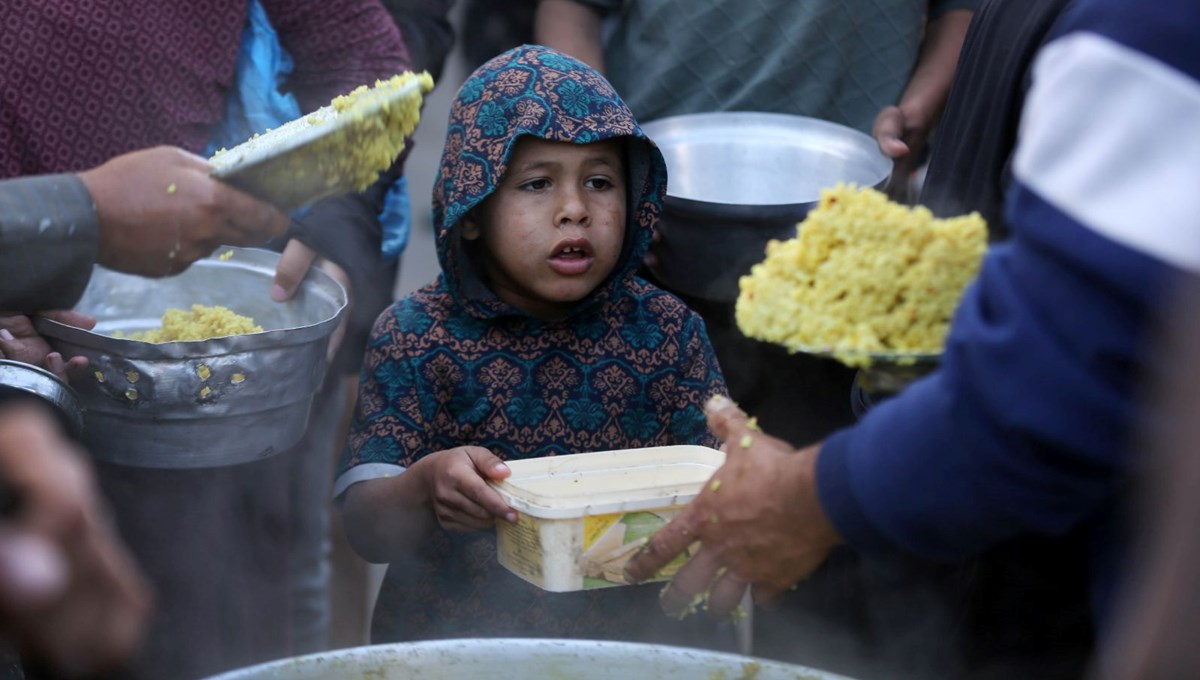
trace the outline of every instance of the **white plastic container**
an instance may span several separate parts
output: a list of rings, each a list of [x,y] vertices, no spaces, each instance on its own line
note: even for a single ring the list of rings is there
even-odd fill
[[[683,445],[586,453],[506,462],[513,474],[495,487],[510,506],[521,514],[518,523],[497,522],[499,563],[521,578],[548,591],[561,592],[624,585],[623,572],[625,563],[653,534],[687,505],[724,461],[724,453],[704,446]],[[686,559],[683,555],[659,572],[654,580],[668,580]]]

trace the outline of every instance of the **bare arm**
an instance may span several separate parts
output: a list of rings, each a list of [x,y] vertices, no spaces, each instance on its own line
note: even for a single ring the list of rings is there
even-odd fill
[[[947,12],[929,25],[918,58],[918,62],[899,103],[907,118],[911,117],[915,125],[922,126],[927,132],[937,122],[945,105],[952,82],[961,49],[973,12],[960,9]]]
[[[424,474],[419,465],[415,465],[400,475],[361,482],[347,489],[342,514],[346,536],[352,548],[367,561],[375,563],[388,563],[421,545],[437,525],[430,507]]]
[[[343,516],[347,537],[353,549],[368,561],[382,563],[410,554],[421,546],[437,526],[448,531],[465,532],[490,529],[497,517],[515,523],[517,515],[489,484],[487,480],[501,480],[510,474],[509,468],[497,457],[485,448],[465,446],[432,453],[420,459],[403,473],[395,477],[360,482],[347,490]]]
[[[540,0],[535,20],[535,41],[571,55],[604,73],[602,30],[603,15],[598,10],[574,0]]]
[[[906,178],[915,161],[915,153],[923,147],[930,132],[937,123],[945,106],[953,79],[964,38],[973,13],[968,10],[956,9],[947,12],[929,24],[913,73],[897,105],[887,107],[881,111],[875,122],[873,132],[881,150],[896,161],[896,171],[892,178]]]

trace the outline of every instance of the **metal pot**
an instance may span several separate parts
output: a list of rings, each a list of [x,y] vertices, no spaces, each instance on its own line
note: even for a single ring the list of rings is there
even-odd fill
[[[228,465],[261,459],[292,447],[304,433],[311,401],[325,374],[328,341],[346,307],[346,292],[332,277],[318,269],[311,270],[293,299],[283,304],[271,301],[269,295],[279,254],[259,249],[221,248],[214,256],[198,261],[177,277],[146,279],[97,267],[76,309],[98,318],[93,332],[36,317],[36,327],[63,356],[85,355],[89,360],[88,376],[72,383],[87,411],[84,441],[96,459],[127,465],[158,468],[193,468]],[[151,343],[112,337],[117,330],[127,334],[157,327],[166,308],[190,309],[192,304],[221,305],[253,319],[265,332],[190,342]]]
[[[642,129],[660,147],[668,167],[668,193],[659,230],[662,238],[655,250],[659,260],[652,272],[670,290],[721,303],[737,299],[739,278],[763,258],[768,240],[794,238],[797,225],[818,202],[821,190],[841,182],[881,188],[891,173],[892,161],[882,154],[873,138],[853,129],[827,121],[785,114],[750,112],[718,112],[669,117],[646,123]]]
[[[771,680],[850,680],[845,677],[794,665],[695,649],[635,643],[573,640],[504,639],[462,639],[359,647],[271,662],[215,676],[209,680],[265,680],[269,679],[310,680],[379,680],[420,678],[424,680],[525,680],[529,678],[551,678],[581,680],[620,678],[647,678],[693,680],[709,678]]]
[[[83,432],[84,410],[75,392],[65,383],[52,373],[39,367],[12,360],[0,359],[0,402],[12,398],[36,398],[50,407],[60,420],[66,433],[75,438],[79,438]]]

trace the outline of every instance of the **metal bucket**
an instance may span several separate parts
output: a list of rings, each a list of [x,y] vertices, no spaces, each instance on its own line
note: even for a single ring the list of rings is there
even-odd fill
[[[151,468],[192,468],[228,465],[256,460],[281,452],[295,444],[304,433],[311,401],[325,374],[328,341],[346,307],[346,293],[332,277],[318,269],[311,270],[292,301],[276,303],[268,297],[279,255],[262,249],[221,248],[214,256],[198,261],[178,276],[150,280],[97,267],[76,309],[99,319],[93,332],[39,318],[34,322],[53,348],[67,357],[81,355],[90,359],[86,377],[71,383],[87,411],[84,441],[97,460]],[[166,308],[190,309],[193,304],[220,305],[254,319],[264,332],[192,342],[151,343],[111,337],[114,332],[133,333],[157,327]]]
[[[813,118],[785,114],[750,112],[721,112],[674,116],[643,124],[644,131],[660,147],[668,167],[668,193],[659,229],[661,240],[654,250],[659,260],[652,272],[670,290],[720,303],[736,300],[739,278],[764,257],[767,241],[795,237],[797,224],[819,200],[821,190],[842,182],[882,188],[891,172],[893,162],[881,153],[872,137],[845,126]]]
[[[257,680],[278,679],[299,680],[412,680],[527,680],[533,678],[554,678],[560,680],[608,680],[614,678],[645,678],[691,680],[850,680],[845,677],[795,665],[687,648],[632,643],[574,640],[500,639],[467,639],[381,645],[346,649],[267,663],[214,676],[209,680]]]

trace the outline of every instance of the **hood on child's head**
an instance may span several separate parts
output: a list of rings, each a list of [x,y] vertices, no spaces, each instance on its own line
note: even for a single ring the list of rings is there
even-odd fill
[[[515,312],[488,291],[465,252],[459,224],[464,216],[490,195],[500,184],[518,139],[524,135],[557,142],[585,144],[616,138],[626,138],[627,224],[621,259],[605,284],[579,304],[584,307],[605,298],[617,282],[633,274],[650,244],[651,234],[660,216],[666,189],[666,165],[660,152],[642,131],[626,105],[601,73],[572,57],[546,47],[527,45],[504,52],[478,68],[462,85],[450,110],[447,135],[433,190],[433,213],[439,259],[449,291],[474,314],[488,318]]]

